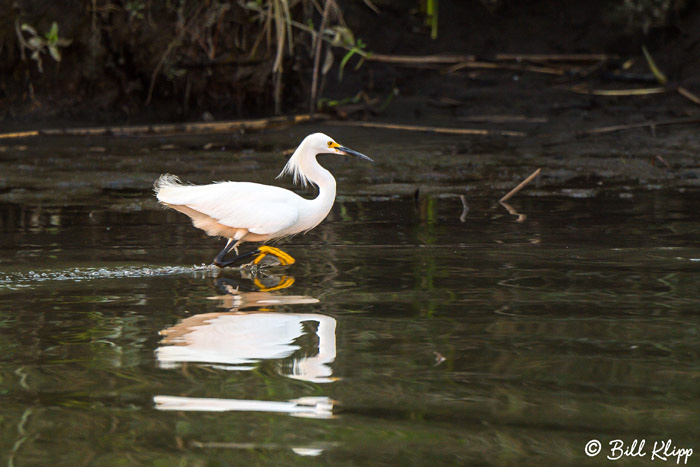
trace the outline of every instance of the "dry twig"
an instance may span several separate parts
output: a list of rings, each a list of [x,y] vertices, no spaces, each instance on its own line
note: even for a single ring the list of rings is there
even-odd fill
[[[696,95],[684,88],[679,86],[677,89],[678,93],[692,102],[698,105],[700,105],[700,98]]]
[[[541,173],[541,168],[538,168],[529,176],[498,201],[501,203],[506,203],[510,198],[516,194]]]

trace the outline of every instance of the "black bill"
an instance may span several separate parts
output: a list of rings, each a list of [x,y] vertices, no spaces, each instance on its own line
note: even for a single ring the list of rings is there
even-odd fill
[[[353,155],[361,158],[371,162],[375,162],[371,158],[363,154],[348,148],[342,146],[338,146],[337,149],[342,152],[348,155]]]

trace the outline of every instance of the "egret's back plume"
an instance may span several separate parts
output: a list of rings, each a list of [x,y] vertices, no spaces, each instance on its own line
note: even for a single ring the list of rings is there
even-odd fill
[[[303,187],[306,187],[310,181],[304,171],[303,162],[303,156],[305,152],[308,138],[302,141],[302,142],[289,159],[280,173],[276,178],[279,179],[286,175],[292,176],[294,184],[299,184]]]

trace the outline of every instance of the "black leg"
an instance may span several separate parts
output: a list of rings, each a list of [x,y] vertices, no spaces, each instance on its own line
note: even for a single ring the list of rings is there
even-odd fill
[[[220,267],[225,267],[220,265],[224,262],[224,258],[233,247],[236,243],[232,240],[230,240],[226,245],[219,253],[215,259],[214,261],[214,265],[216,265]]]
[[[240,254],[229,260],[224,260],[227,253],[232,249],[234,242],[231,242],[219,253],[214,261],[214,265],[218,267],[223,268],[228,267],[243,260],[259,254],[261,250],[255,249],[245,253]]]

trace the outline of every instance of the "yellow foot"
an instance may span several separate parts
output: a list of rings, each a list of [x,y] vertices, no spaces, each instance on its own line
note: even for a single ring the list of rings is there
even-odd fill
[[[290,265],[295,263],[295,259],[288,254],[281,250],[277,248],[264,245],[259,247],[258,246],[259,254],[254,260],[252,264],[259,264],[262,259],[269,254],[277,258],[281,265]]]
[[[269,287],[264,284],[257,278],[254,279],[254,283],[258,289],[262,292],[268,292],[282,289],[290,287],[295,281],[293,277],[282,276],[279,281],[276,285],[269,286]]]

